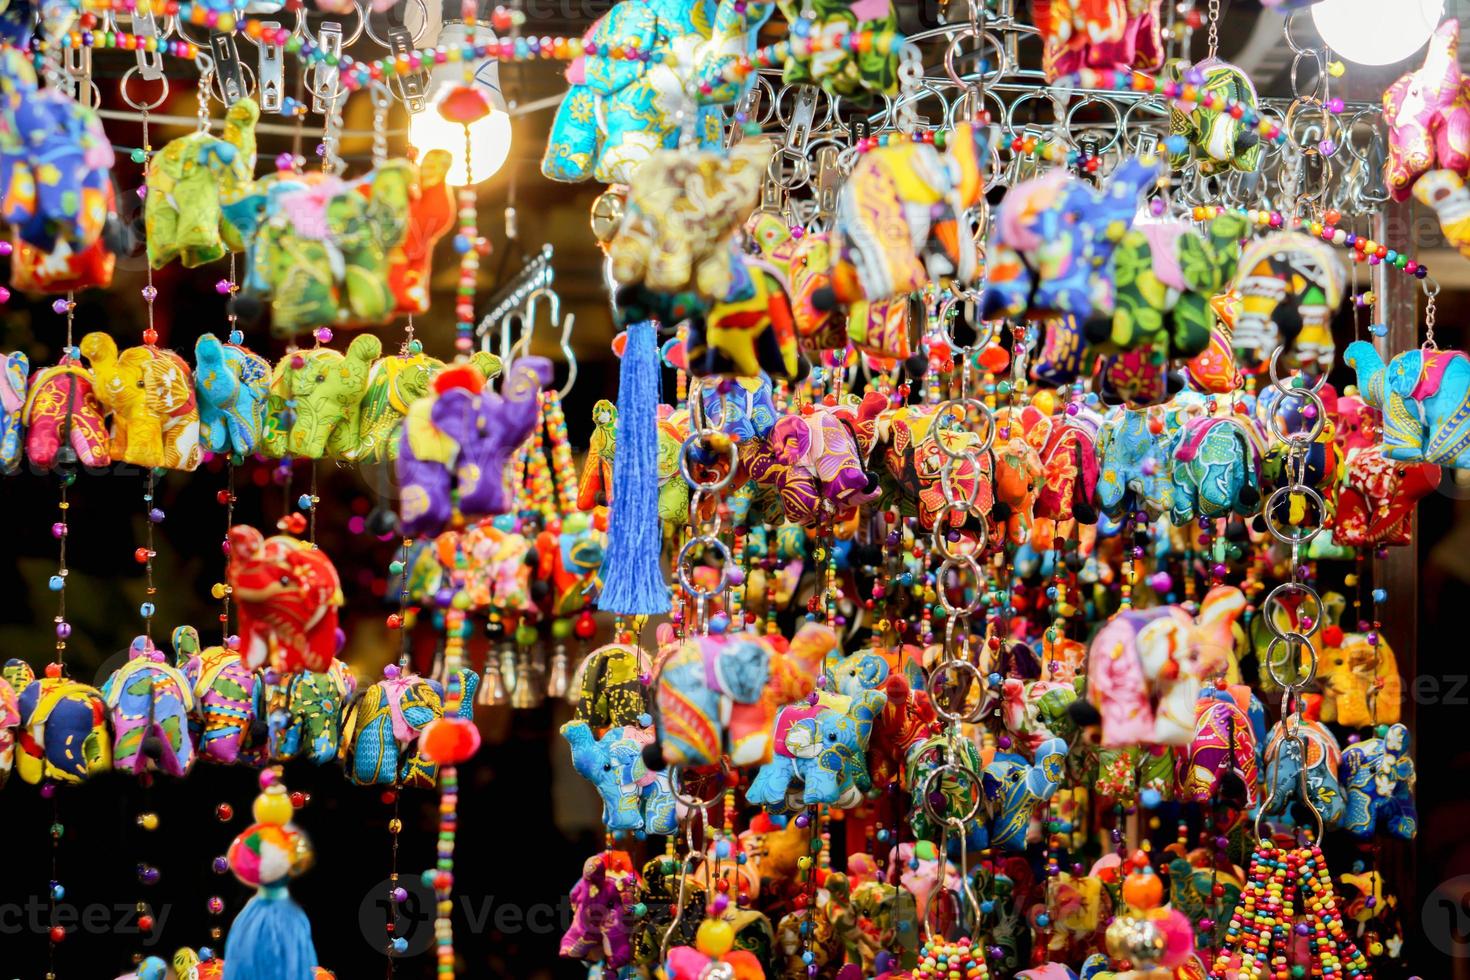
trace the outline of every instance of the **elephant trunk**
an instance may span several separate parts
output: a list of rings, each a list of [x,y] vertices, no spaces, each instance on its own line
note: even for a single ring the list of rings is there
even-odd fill
[[[1375,347],[1367,341],[1355,341],[1344,351],[1344,360],[1356,371],[1357,385],[1363,397],[1371,406],[1383,410],[1385,401],[1385,366]]]

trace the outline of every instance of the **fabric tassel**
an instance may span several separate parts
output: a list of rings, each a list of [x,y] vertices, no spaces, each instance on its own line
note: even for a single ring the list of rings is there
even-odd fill
[[[630,324],[620,370],[612,492],[608,518],[608,540],[601,571],[603,589],[598,604],[601,610],[624,614],[661,614],[670,610],[670,598],[660,563],[662,535],[657,509],[658,461],[657,410],[660,380],[655,326],[650,320]]]
[[[284,884],[261,888],[239,913],[230,930],[226,942],[223,980],[312,980],[316,975],[317,958],[312,941],[310,920],[305,913],[290,897]]]

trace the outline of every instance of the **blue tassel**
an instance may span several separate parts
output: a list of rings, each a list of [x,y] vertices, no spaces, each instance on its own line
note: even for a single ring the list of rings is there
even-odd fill
[[[302,909],[290,898],[285,884],[262,887],[237,916],[229,932],[226,944],[223,980],[315,980],[317,958],[312,941],[310,921]]]
[[[608,541],[601,570],[603,589],[598,604],[601,610],[630,615],[667,613],[671,602],[660,564],[662,530],[657,511],[658,469],[657,408],[660,382],[657,345],[654,324],[643,320],[627,327],[627,341],[620,368],[612,494],[609,515]]]

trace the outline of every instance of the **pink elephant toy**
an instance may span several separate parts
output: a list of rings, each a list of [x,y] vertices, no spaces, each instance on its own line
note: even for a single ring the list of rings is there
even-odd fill
[[[1470,172],[1470,95],[1458,61],[1459,21],[1451,17],[1439,26],[1430,42],[1423,67],[1400,78],[1383,95],[1384,115],[1389,127],[1389,150],[1386,172],[1387,184],[1395,201],[1409,200],[1414,183],[1427,171],[1438,168],[1453,170],[1463,176]]]

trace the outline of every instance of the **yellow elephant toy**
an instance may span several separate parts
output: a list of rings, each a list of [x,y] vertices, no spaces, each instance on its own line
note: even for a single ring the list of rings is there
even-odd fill
[[[81,339],[80,352],[89,362],[96,383],[95,394],[103,409],[111,415],[111,459],[144,467],[193,471],[201,461],[200,419],[195,386],[189,365],[176,353],[149,343],[119,352],[115,341],[103,332],[91,332]]]
[[[1393,651],[1381,634],[1344,633],[1340,628],[1328,627],[1322,631],[1319,665],[1323,695],[1320,720],[1352,728],[1395,724],[1400,722],[1402,685]]]

